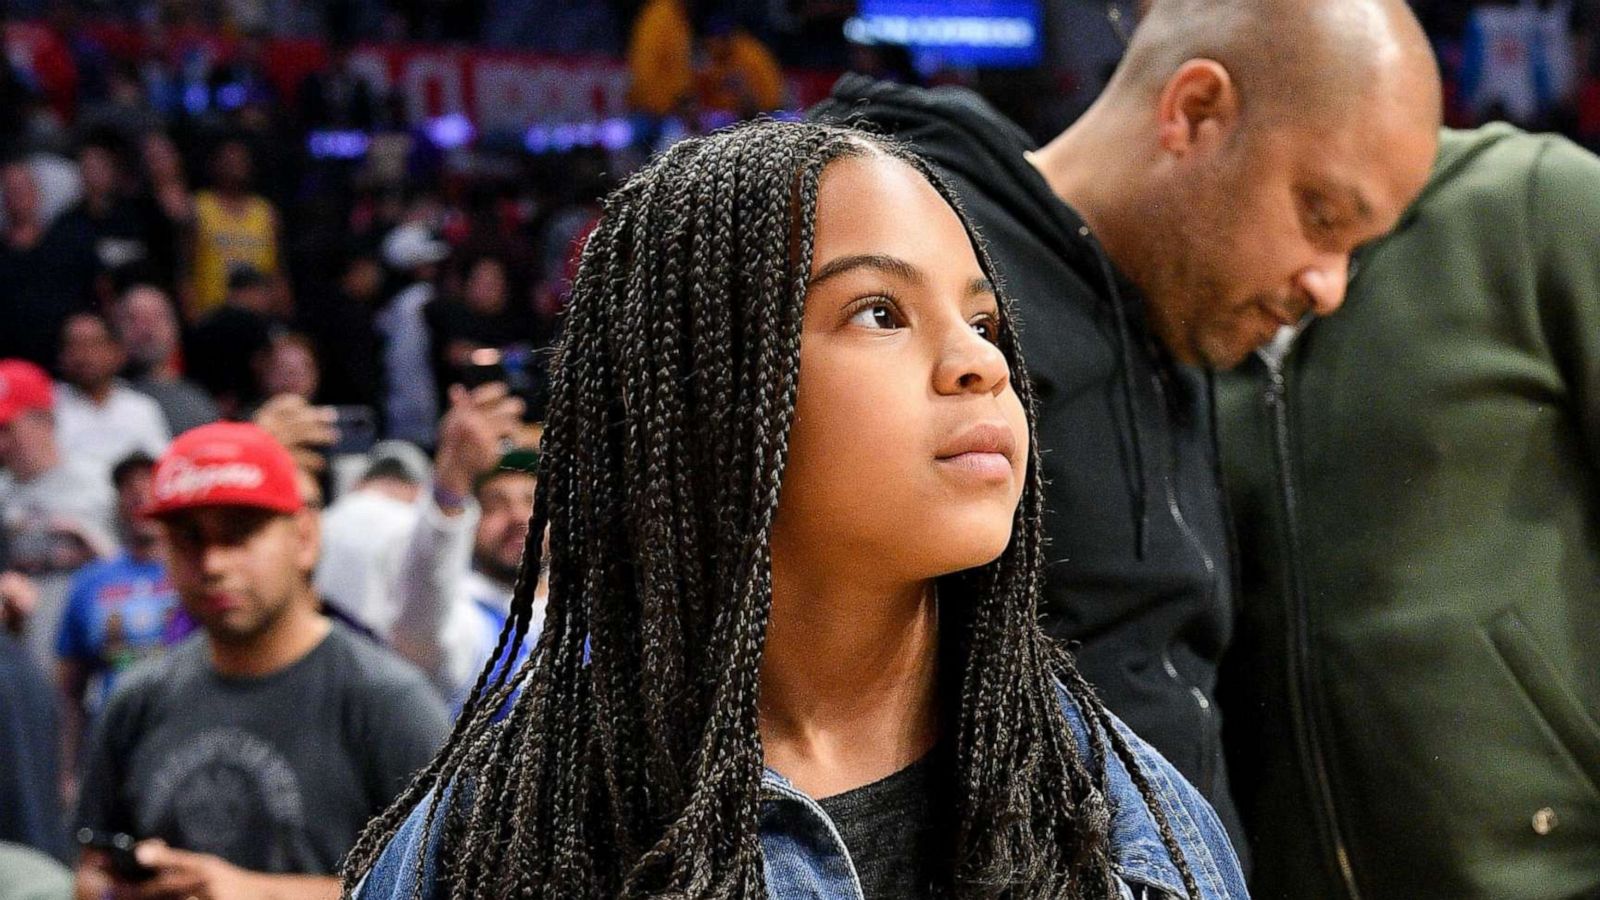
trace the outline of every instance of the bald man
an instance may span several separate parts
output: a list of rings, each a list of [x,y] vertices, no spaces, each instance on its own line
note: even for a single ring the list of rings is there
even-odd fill
[[[1218,662],[1230,641],[1234,618],[1228,533],[1217,473],[1210,371],[1235,366],[1285,324],[1335,311],[1343,298],[1351,251],[1388,231],[1426,182],[1437,144],[1441,97],[1436,66],[1426,38],[1403,0],[1156,0],[1133,35],[1127,55],[1100,98],[1076,124],[1040,148],[971,92],[955,89],[919,90],[847,75],[812,115],[899,135],[932,160],[985,238],[1008,293],[1018,304],[1022,345],[1038,397],[1038,435],[1047,487],[1048,572],[1041,602],[1044,628],[1076,653],[1078,666],[1115,712],[1166,755],[1214,804],[1244,856],[1240,822],[1230,793],[1214,693]]]

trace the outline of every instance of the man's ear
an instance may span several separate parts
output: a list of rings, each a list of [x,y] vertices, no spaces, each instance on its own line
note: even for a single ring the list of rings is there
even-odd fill
[[[308,574],[315,570],[320,556],[320,515],[315,508],[307,508],[295,514],[294,523],[296,540],[295,563],[299,570]]]
[[[1182,157],[1201,146],[1214,146],[1237,125],[1240,113],[1239,99],[1235,83],[1226,68],[1214,60],[1194,59],[1183,63],[1168,80],[1158,98],[1157,113],[1158,140],[1165,151]]]

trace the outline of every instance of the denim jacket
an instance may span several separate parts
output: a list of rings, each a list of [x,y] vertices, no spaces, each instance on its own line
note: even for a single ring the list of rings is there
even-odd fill
[[[820,805],[769,768],[763,778],[759,830],[764,853],[766,883],[770,900],[861,900],[863,894],[853,866],[839,833]],[[1152,748],[1118,721],[1116,726],[1126,738],[1158,798],[1202,893],[1196,900],[1245,900],[1248,896],[1237,858],[1214,811],[1192,786]],[[1112,855],[1125,900],[1161,900],[1187,897],[1178,871],[1162,841],[1156,822],[1122,762],[1112,755],[1104,780],[1111,810]],[[423,826],[428,803],[426,798],[405,822],[356,892],[357,900],[408,900],[415,880],[423,879],[421,900],[444,900],[437,888],[437,831],[425,836]],[[1060,689],[1063,708],[1085,754],[1092,753],[1081,712],[1064,689]],[[418,866],[421,840],[429,844]]]

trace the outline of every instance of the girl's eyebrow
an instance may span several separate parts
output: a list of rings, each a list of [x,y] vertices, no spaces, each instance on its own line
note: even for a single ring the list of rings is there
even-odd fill
[[[814,288],[828,280],[858,269],[871,269],[910,282],[919,284],[925,281],[922,271],[910,263],[900,258],[884,254],[855,254],[836,258],[826,263],[810,280],[807,288]]]
[[[886,254],[853,254],[833,259],[824,264],[808,283],[807,288],[814,289],[828,280],[858,269],[874,270],[917,285],[925,284],[926,279],[922,270],[906,260]],[[969,297],[997,293],[991,279],[978,275],[968,282],[966,293]]]

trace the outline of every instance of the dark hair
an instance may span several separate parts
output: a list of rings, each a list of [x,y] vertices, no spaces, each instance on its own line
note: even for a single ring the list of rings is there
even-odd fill
[[[955,203],[924,164],[894,144],[852,130],[806,123],[762,122],[679,143],[614,192],[582,255],[555,367],[529,544],[496,658],[528,632],[544,527],[550,527],[548,608],[529,662],[513,673],[485,667],[443,751],[362,837],[346,861],[347,885],[369,870],[411,810],[425,803],[423,830],[438,832],[442,883],[452,898],[764,897],[758,818],[764,758],[758,728],[758,684],[771,598],[770,538],[793,418],[803,309],[820,175],[833,160],[882,154],[913,165]],[[1103,769],[1114,753],[1132,773],[1192,894],[1196,884],[1149,784],[1106,709],[1036,623],[1036,597],[1042,565],[1042,487],[1035,455],[1008,548],[991,564],[941,579],[938,587],[955,785],[946,892],[961,897],[1116,897]],[[1014,337],[1004,328],[999,340],[1025,408],[1033,403]],[[1061,707],[1060,684],[1083,713],[1091,752],[1083,752]]]
[[[104,151],[112,157],[117,168],[121,170],[126,164],[127,148],[126,140],[113,129],[102,127],[86,130],[79,138],[75,148],[78,155],[88,150],[93,149]]]
[[[109,317],[97,309],[82,309],[70,313],[62,322],[60,334],[63,340],[68,329],[74,322],[82,320],[89,320],[99,323],[113,342],[120,342],[120,335]]]
[[[391,457],[385,457],[377,460],[368,467],[361,476],[361,481],[388,480],[398,481],[410,485],[415,485],[419,483],[415,473],[402,460]]]
[[[156,465],[155,459],[143,451],[134,451],[123,458],[115,464],[111,471],[111,477],[114,487],[120,490],[132,476],[138,473],[152,471]]]

